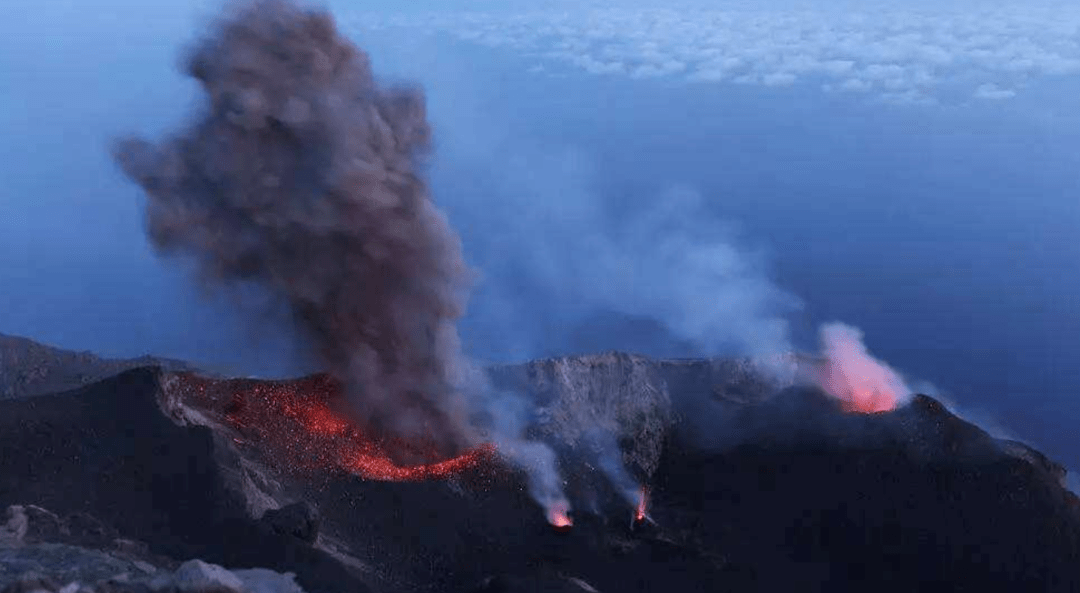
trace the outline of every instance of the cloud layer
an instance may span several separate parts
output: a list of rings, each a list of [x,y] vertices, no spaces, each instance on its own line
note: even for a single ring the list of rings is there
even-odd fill
[[[832,14],[827,12],[618,9],[517,14],[467,13],[399,16],[345,15],[343,20],[357,30],[397,28],[432,34],[447,34],[459,40],[512,51],[534,60],[533,72],[558,73],[573,69],[599,75],[678,79],[686,82],[752,84],[777,87],[810,82],[829,92],[862,93],[892,102],[931,102],[949,98],[988,100],[1008,99],[1037,78],[1080,75],[1080,10],[1040,9],[1025,7],[977,12],[877,12]]]

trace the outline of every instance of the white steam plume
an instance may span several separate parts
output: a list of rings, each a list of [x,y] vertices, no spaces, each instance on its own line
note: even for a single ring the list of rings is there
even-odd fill
[[[826,392],[840,400],[847,410],[867,413],[891,410],[911,397],[912,393],[898,373],[883,362],[871,356],[863,342],[863,332],[858,329],[841,323],[834,322],[823,325],[820,330],[824,361],[815,372],[815,380]]]

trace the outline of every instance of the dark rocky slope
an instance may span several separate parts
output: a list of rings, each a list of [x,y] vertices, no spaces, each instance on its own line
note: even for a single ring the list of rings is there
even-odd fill
[[[1063,488],[1064,469],[1020,443],[998,441],[954,415],[930,397],[918,396],[908,406],[887,414],[860,417],[841,414],[817,392],[792,390],[779,397],[800,400],[801,422],[786,415],[759,423],[757,436],[720,453],[699,452],[673,443],[666,450],[656,480],[656,513],[661,524],[692,534],[704,549],[723,555],[733,574],[729,585],[740,591],[873,589],[879,591],[1080,591],[1080,507],[1075,496]]]
[[[496,383],[533,393],[545,410],[533,431],[571,456],[584,419],[616,428],[623,453],[638,477],[649,481],[652,523],[631,525],[631,510],[612,492],[599,491],[587,465],[566,457],[570,486],[585,484],[575,495],[595,493],[595,506],[580,503],[570,532],[554,531],[524,491],[522,478],[496,461],[443,482],[395,483],[368,481],[338,472],[302,478],[273,471],[256,440],[225,422],[221,404],[191,396],[192,377],[152,367],[133,370],[76,391],[0,403],[0,505],[37,504],[62,515],[81,513],[94,517],[122,538],[147,542],[148,553],[178,561],[196,557],[234,569],[260,567],[294,573],[306,591],[672,591],[879,590],[1080,591],[1080,518],[1075,497],[1061,486],[1064,470],[1020,443],[998,441],[924,396],[893,412],[859,417],[842,413],[818,391],[790,388],[767,382],[739,361],[658,361],[612,354],[544,361],[492,370]],[[725,438],[703,439],[701,423],[689,423],[690,414],[708,418]],[[226,390],[265,384],[254,380],[212,384]],[[303,499],[310,506],[266,513]]]
[[[0,504],[36,504],[62,515],[88,514],[125,537],[146,542],[154,553],[178,559],[198,558],[233,567],[288,566],[308,592],[368,591],[359,578],[328,554],[286,534],[277,533],[251,518],[247,493],[233,487],[232,475],[242,471],[237,455],[224,436],[202,426],[179,426],[162,412],[158,404],[160,369],[154,367],[131,370],[92,386],[61,394],[0,402]]]
[[[61,392],[91,384],[130,369],[148,366],[159,366],[173,370],[182,370],[194,368],[184,362],[148,356],[131,359],[110,359],[100,357],[90,352],[65,350],[42,344],[26,338],[0,334],[0,399],[9,399]]]

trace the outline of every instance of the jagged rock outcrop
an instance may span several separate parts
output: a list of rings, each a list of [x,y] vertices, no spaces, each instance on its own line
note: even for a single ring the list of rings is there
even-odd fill
[[[616,438],[626,463],[645,479],[655,472],[665,440],[677,417],[684,424],[701,412],[712,415],[710,407],[723,406],[739,408],[762,401],[793,383],[798,373],[799,360],[795,357],[779,357],[768,366],[745,359],[656,359],[625,353],[609,352],[600,354],[543,359],[520,364],[494,366],[487,370],[496,388],[526,394],[537,404],[539,417],[533,431],[540,438],[573,449],[586,445],[590,433],[598,429]]]
[[[543,440],[573,450],[604,446],[608,443],[591,442],[598,438],[610,437],[612,445],[619,442],[626,462],[646,478],[654,472],[670,421],[671,403],[669,391],[654,361],[643,357],[619,353],[608,353],[567,358],[555,358],[536,361],[521,365],[497,367],[489,372],[498,388],[525,394],[536,403],[538,419],[533,429],[534,434]]]

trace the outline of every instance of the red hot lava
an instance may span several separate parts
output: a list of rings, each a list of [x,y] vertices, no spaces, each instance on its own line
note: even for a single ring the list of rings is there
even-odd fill
[[[231,380],[217,381],[187,375],[187,399],[198,408],[218,411],[241,434],[241,440],[255,442],[278,465],[284,469],[303,472],[333,470],[343,470],[366,479],[397,482],[444,479],[478,467],[492,459],[494,451],[493,445],[481,445],[449,459],[437,459],[432,446],[396,439],[377,440],[344,413],[336,411],[346,405],[340,386],[328,376],[321,375],[290,381]],[[393,460],[403,455],[421,462],[413,464],[399,464]]]

